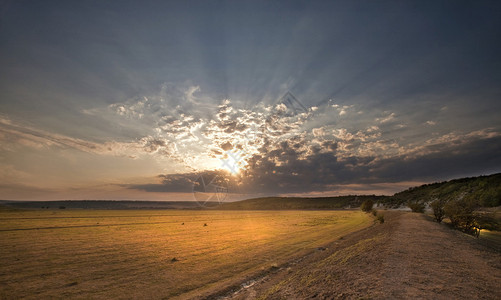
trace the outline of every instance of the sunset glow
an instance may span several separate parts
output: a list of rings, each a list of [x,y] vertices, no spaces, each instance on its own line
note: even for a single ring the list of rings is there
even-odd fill
[[[501,22],[491,5],[422,3],[415,7],[406,2],[395,6],[383,3],[362,10],[353,2],[319,2],[304,4],[295,1],[272,4],[265,1],[252,3],[226,2],[219,7],[204,1],[161,1],[142,6],[140,2],[121,3],[35,3],[13,1],[2,5],[0,39],[0,199],[23,200],[94,199],[191,200],[199,176],[224,176],[228,182],[228,199],[266,195],[302,195],[391,194],[415,184],[501,172],[500,70]]]

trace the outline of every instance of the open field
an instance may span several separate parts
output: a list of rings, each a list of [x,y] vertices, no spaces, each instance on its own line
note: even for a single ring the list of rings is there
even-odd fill
[[[52,211],[48,210],[22,211],[1,210],[0,215],[0,298],[12,299],[24,297],[33,299],[46,298],[144,298],[155,299],[179,296],[183,298],[201,295],[225,286],[238,283],[250,276],[265,272],[350,233],[369,226],[374,222],[371,216],[358,211],[188,211],[172,210],[156,211],[66,210]]]

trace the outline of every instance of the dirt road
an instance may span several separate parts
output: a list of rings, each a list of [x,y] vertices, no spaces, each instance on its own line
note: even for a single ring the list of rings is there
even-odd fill
[[[385,223],[376,225],[345,237],[299,260],[280,267],[265,276],[250,281],[240,290],[227,292],[224,298],[229,299],[356,299],[364,298],[381,299],[501,299],[501,253],[479,244],[477,239],[471,237],[450,229],[446,226],[438,224],[421,214],[384,211]],[[220,293],[216,298],[222,298]]]

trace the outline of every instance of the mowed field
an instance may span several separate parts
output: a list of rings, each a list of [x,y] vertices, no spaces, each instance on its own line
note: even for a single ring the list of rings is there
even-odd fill
[[[61,210],[7,211],[0,211],[0,299],[15,299],[23,297],[34,299],[47,298],[142,298],[157,299],[178,297],[188,298],[244,281],[245,279],[312,251],[351,232],[359,230],[372,224],[372,217],[359,211],[206,211],[158,210],[154,211],[132,210],[113,211],[109,210]]]

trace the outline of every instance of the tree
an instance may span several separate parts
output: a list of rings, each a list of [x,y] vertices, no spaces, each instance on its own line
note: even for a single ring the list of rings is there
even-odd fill
[[[430,205],[433,210],[434,216],[437,222],[440,223],[442,223],[441,222],[445,216],[444,206],[446,202],[444,199],[437,199],[430,203]]]
[[[479,206],[479,202],[476,198],[463,195],[455,200],[448,201],[444,206],[444,211],[446,216],[450,219],[452,226],[464,232],[469,233],[473,233],[475,229],[476,225],[476,220],[477,216],[475,211]]]
[[[365,212],[371,212],[372,208],[374,204],[372,199],[366,199],[361,205],[361,210]]]

